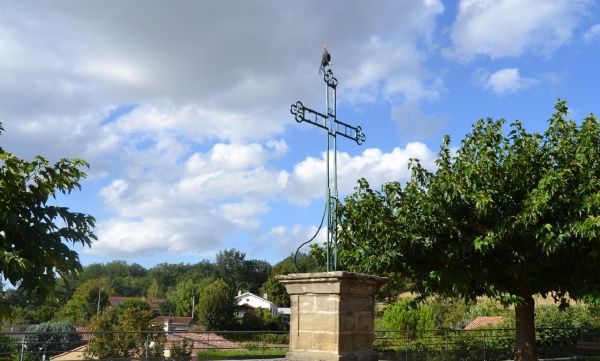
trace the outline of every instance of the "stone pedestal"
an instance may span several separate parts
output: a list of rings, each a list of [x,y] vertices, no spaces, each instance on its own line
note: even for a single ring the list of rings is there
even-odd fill
[[[290,350],[285,357],[288,361],[377,361],[377,355],[372,348],[374,337],[374,311],[375,301],[374,296],[380,286],[386,282],[387,278],[340,271],[316,273],[293,274],[276,277],[280,282],[284,284],[291,298],[290,341]]]

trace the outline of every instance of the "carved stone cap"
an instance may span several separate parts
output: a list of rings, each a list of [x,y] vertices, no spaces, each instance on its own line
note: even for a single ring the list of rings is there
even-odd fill
[[[291,295],[296,294],[319,293],[333,293],[374,295],[380,287],[388,281],[388,277],[382,277],[343,271],[336,271],[332,272],[301,273],[276,276],[278,281],[285,285],[287,292]]]

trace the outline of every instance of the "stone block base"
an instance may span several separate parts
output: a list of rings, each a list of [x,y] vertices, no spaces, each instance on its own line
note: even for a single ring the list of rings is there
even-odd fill
[[[374,318],[375,294],[380,286],[386,282],[386,278],[340,271],[303,274],[294,274],[278,276],[278,280],[285,285],[291,301],[290,338],[290,348],[285,361],[377,361],[378,357],[372,347],[374,339]]]

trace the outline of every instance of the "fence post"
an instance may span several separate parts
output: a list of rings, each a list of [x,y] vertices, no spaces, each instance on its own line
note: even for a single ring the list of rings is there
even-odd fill
[[[148,359],[149,347],[149,334],[146,334],[145,349],[145,358]]]
[[[206,352],[207,360],[209,359],[209,355],[210,341],[210,333],[207,333],[207,339]]]
[[[486,361],[486,346],[485,331],[482,331],[482,335],[483,349],[483,361]]]
[[[405,360],[408,361],[408,344],[409,342],[408,337],[408,333],[406,330],[404,335],[405,345]]]
[[[555,331],[554,327],[551,332],[551,339],[550,346],[551,354],[551,358],[554,358],[554,347],[553,343],[554,339],[554,329]]]

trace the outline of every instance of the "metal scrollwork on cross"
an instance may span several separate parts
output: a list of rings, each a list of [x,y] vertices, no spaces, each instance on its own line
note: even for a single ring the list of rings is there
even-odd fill
[[[338,82],[329,68],[322,77],[326,85],[326,114],[321,113],[306,107],[299,101],[291,105],[290,112],[298,123],[307,122],[323,129],[327,130],[326,172],[327,176],[326,203],[324,217],[327,216],[327,247],[326,251],[327,272],[337,270],[338,261],[337,236],[337,203],[338,199],[337,180],[337,135],[353,140],[360,145],[367,139],[360,126],[352,126],[337,119],[336,116],[336,90]],[[333,189],[329,188],[331,183],[329,154],[330,146],[330,138],[334,138],[333,157]],[[316,233],[313,238],[301,245],[296,253],[305,245],[313,240],[316,236]]]
[[[292,104],[290,109],[291,113],[294,115],[296,122],[300,122],[304,121],[304,109],[303,104],[299,101],[297,101],[296,104]]]

